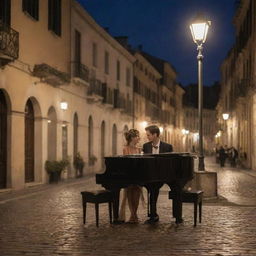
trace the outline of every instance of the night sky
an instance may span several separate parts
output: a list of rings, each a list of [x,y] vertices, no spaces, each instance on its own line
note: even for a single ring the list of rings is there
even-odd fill
[[[96,21],[100,26],[109,28],[109,33],[113,36],[128,36],[130,44],[135,47],[141,44],[144,51],[168,61],[174,66],[178,74],[178,81],[184,86],[190,83],[197,83],[197,53],[196,46],[192,40],[189,25],[191,20],[195,17],[198,12],[203,12],[207,19],[212,22],[204,48],[203,53],[204,57],[203,72],[203,81],[204,85],[211,85],[216,81],[220,80],[220,64],[226,56],[228,51],[234,43],[235,34],[232,22],[235,9],[235,0],[78,0]]]

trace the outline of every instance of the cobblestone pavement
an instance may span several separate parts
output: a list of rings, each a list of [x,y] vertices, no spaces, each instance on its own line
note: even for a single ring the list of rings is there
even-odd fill
[[[243,170],[238,170],[227,167],[220,170],[213,163],[209,162],[209,168],[215,168],[218,173],[219,191],[222,197],[214,202],[205,202],[203,206],[203,216],[202,223],[193,228],[193,205],[185,204],[183,208],[184,224],[177,226],[170,217],[171,203],[168,199],[166,186],[160,193],[158,205],[158,210],[160,217],[160,222],[155,225],[142,224],[146,218],[146,209],[140,205],[139,212],[140,222],[137,226],[133,224],[113,225],[108,224],[108,209],[106,204],[100,205],[100,225],[98,229],[95,225],[94,206],[90,204],[87,210],[87,225],[82,225],[82,208],[80,191],[93,188],[100,188],[95,183],[94,177],[88,177],[54,185],[46,185],[13,193],[1,193],[0,198],[0,256],[27,255],[31,256],[44,255],[50,256],[55,255],[101,255],[111,256],[130,255],[163,256],[167,255],[174,256],[196,256],[200,255],[211,256],[249,256],[256,255],[256,228],[255,187],[256,177],[247,173]],[[245,197],[248,201],[244,204]],[[233,195],[238,198],[232,199]]]
[[[224,168],[222,168],[214,162],[214,158],[207,158],[207,170],[212,171],[216,171],[218,175],[218,194],[225,198],[230,202],[240,205],[256,205],[256,171],[248,170],[249,169],[233,168],[227,162]]]

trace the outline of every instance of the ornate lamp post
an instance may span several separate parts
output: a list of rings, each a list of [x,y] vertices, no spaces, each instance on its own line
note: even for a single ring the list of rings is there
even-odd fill
[[[192,34],[193,40],[197,45],[198,55],[197,54],[198,66],[198,104],[199,126],[199,163],[198,170],[201,171],[205,171],[204,161],[203,142],[203,122],[202,118],[203,100],[203,94],[202,73],[202,62],[203,58],[202,51],[203,47],[202,46],[203,44],[206,40],[209,27],[211,23],[210,21],[206,21],[201,15],[198,15],[190,26],[191,34]]]

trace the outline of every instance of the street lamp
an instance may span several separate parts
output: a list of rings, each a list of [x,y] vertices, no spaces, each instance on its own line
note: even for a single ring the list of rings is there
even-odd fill
[[[206,20],[200,15],[198,15],[190,26],[191,33],[193,38],[193,41],[197,44],[198,56],[197,54],[198,66],[198,104],[199,126],[199,161],[198,170],[201,171],[205,171],[204,163],[203,142],[203,122],[202,118],[203,100],[203,95],[202,74],[202,62],[203,58],[202,51],[203,47],[202,46],[203,44],[206,40],[209,27],[211,23],[211,22]]]
[[[229,114],[227,113],[223,113],[222,116],[225,121],[229,119]]]

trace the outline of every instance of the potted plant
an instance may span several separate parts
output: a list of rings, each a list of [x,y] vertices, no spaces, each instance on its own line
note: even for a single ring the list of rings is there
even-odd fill
[[[83,169],[85,165],[85,163],[82,156],[81,156],[79,152],[74,156],[74,159],[73,164],[76,171],[76,177],[82,177],[83,175]]]
[[[45,169],[49,175],[49,182],[52,183],[58,183],[58,180],[59,182],[61,176],[61,172],[68,166],[69,162],[69,160],[68,159],[64,159],[62,160],[58,160],[60,161],[54,160],[47,160],[45,163]]]
[[[97,157],[93,155],[92,154],[89,158],[89,165],[92,166],[94,165],[97,160]]]

